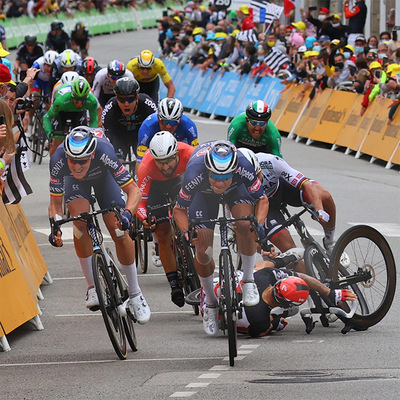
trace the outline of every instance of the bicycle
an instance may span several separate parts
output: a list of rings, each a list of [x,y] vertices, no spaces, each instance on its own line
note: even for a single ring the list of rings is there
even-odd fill
[[[33,154],[32,161],[36,162],[40,165],[44,156],[45,146],[45,142],[47,138],[46,133],[43,126],[43,117],[46,112],[46,106],[48,97],[44,95],[34,95],[33,103],[34,105],[34,112],[32,118],[32,133],[30,139],[32,142],[32,146],[31,150]]]
[[[242,318],[242,294],[237,292],[237,279],[235,266],[232,260],[231,248],[233,244],[228,239],[229,224],[238,221],[250,221],[254,232],[257,232],[257,220],[253,215],[239,218],[227,217],[225,199],[221,195],[222,212],[222,216],[214,219],[195,219],[190,222],[189,229],[191,237],[193,236],[193,231],[196,225],[208,223],[214,223],[219,225],[221,244],[221,248],[219,256],[219,284],[220,292],[218,297],[218,301],[221,329],[224,335],[227,330],[228,341],[229,359],[230,366],[234,366],[234,360],[237,355],[237,339],[236,320]]]
[[[79,215],[55,221],[53,217],[50,218],[50,224],[53,235],[55,235],[60,226],[66,223],[74,221],[82,221],[87,223],[88,232],[92,240],[93,246],[92,266],[95,286],[99,301],[99,305],[108,334],[114,349],[119,358],[123,360],[127,358],[127,340],[132,351],[137,351],[137,340],[133,324],[136,321],[129,309],[123,310],[123,304],[129,298],[127,282],[117,267],[110,249],[105,247],[97,215],[113,212],[120,221],[120,212],[114,203],[110,208],[98,210],[94,210],[90,212],[85,212]]]
[[[294,226],[305,249],[304,258],[307,273],[332,289],[350,288],[359,297],[353,302],[342,302],[338,308],[327,297],[312,291],[311,295],[314,305],[308,308],[302,309],[300,313],[306,325],[306,332],[310,334],[315,325],[311,314],[320,314],[320,321],[324,327],[329,326],[328,314],[336,314],[345,325],[341,332],[345,334],[351,330],[365,330],[381,321],[389,310],[393,300],[396,286],[396,268],[394,258],[389,245],[383,235],[375,229],[366,225],[356,225],[345,231],[338,239],[331,254],[326,251],[311,235],[300,217],[306,212],[310,213],[314,218],[318,218],[318,214],[313,206],[303,203],[304,209],[292,216],[284,204],[281,209],[287,219],[280,227]],[[276,231],[270,232],[262,242],[265,243]]]
[[[184,243],[181,233],[173,217],[173,210],[175,203],[174,199],[169,198],[165,204],[154,206],[148,206],[148,221],[151,221],[152,217],[152,212],[158,209],[166,208],[168,210],[168,214],[171,230],[171,243],[175,256],[177,267],[178,278],[179,280],[185,296],[185,302],[193,307],[195,315],[199,315],[200,300],[198,298],[194,301],[190,299],[189,295],[199,289],[201,286],[200,282],[194,262],[194,257],[192,248]]]

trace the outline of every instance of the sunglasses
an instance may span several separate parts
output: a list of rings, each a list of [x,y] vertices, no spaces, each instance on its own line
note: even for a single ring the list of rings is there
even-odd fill
[[[86,102],[87,100],[86,96],[85,98],[80,98],[72,96],[71,96],[73,100],[77,101]]]
[[[218,174],[210,173],[209,171],[209,177],[214,180],[217,181],[225,181],[230,179],[233,178],[234,174],[233,173],[227,174]]]
[[[85,165],[89,160],[90,162],[90,158],[86,159],[76,159],[68,158],[69,161],[73,164]]]
[[[122,77],[116,76],[108,75],[109,78],[115,81],[116,81]]]
[[[125,103],[127,101],[129,103],[133,103],[137,98],[136,94],[135,96],[116,96],[118,102],[123,103]]]
[[[248,119],[247,121],[250,125],[254,127],[258,126],[262,128],[266,126],[267,125],[267,121],[255,121],[257,120]]]
[[[179,123],[180,122],[176,120],[172,120],[160,119],[161,123],[166,126],[169,125],[172,127],[174,127],[178,125]]]
[[[151,70],[151,68],[147,67],[145,67],[139,66],[139,69],[142,70]]]
[[[170,165],[174,163],[172,162],[175,162],[177,158],[176,154],[175,156],[173,156],[164,160],[156,160],[157,163],[162,166],[166,165]]]

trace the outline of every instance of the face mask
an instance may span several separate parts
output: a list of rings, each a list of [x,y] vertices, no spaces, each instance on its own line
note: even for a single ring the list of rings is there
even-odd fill
[[[180,32],[179,37],[185,37],[186,34],[185,33],[181,33]]]
[[[311,49],[314,51],[320,52],[321,50],[321,46],[315,46]]]
[[[351,57],[351,53],[347,52],[344,52],[343,55],[346,60],[350,59]]]
[[[173,34],[171,30],[172,29],[168,29],[166,33],[166,36],[171,39],[172,37],[173,39]]]
[[[200,49],[199,51],[199,55],[200,54],[204,56],[206,55],[205,51],[202,49]]]
[[[377,47],[378,46],[369,45],[369,48],[372,49],[376,49]]]
[[[335,67],[340,68],[338,69],[342,69],[344,67],[344,63],[342,62],[337,62],[339,63],[335,63]]]
[[[322,22],[326,19],[326,15],[318,15],[318,20]]]
[[[364,52],[364,47],[358,46],[355,47],[355,51],[358,55],[359,54]]]
[[[340,22],[338,23],[332,23],[332,27],[337,28],[340,26]]]
[[[274,47],[275,43],[276,42],[268,41],[267,44],[269,47]]]
[[[387,54],[385,53],[380,53],[379,52],[378,57],[382,59],[384,58],[388,58]]]
[[[264,57],[263,56],[259,56],[256,58],[260,61],[263,61]]]

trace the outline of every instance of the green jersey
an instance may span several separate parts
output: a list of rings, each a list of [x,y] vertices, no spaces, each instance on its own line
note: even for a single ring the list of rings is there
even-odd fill
[[[45,131],[48,136],[52,133],[52,120],[58,117],[61,112],[71,113],[72,112],[81,113],[89,110],[90,120],[89,127],[98,127],[98,122],[97,111],[98,103],[96,98],[91,92],[84,103],[82,108],[78,109],[74,104],[72,100],[71,91],[71,85],[65,85],[58,90],[57,95],[52,105],[43,118],[43,126]]]
[[[258,152],[269,153],[277,156],[282,157],[280,149],[281,145],[281,135],[271,120],[269,120],[263,134],[259,139],[255,139],[250,135],[246,120],[246,114],[245,112],[235,117],[232,121],[228,130],[228,140],[233,143],[237,147],[245,147],[257,153]]]

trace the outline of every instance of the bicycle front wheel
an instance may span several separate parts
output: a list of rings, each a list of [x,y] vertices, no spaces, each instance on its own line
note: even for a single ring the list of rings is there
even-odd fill
[[[119,358],[122,360],[126,359],[127,353],[126,338],[124,330],[123,322],[118,310],[118,306],[120,301],[118,297],[117,292],[104,255],[100,250],[94,252],[92,259],[92,266],[95,286],[99,301],[100,308],[108,334],[114,349]]]
[[[113,271],[113,280],[115,278],[117,295],[120,299],[119,305],[129,298],[128,289],[128,285],[125,279],[116,265],[113,255],[110,249],[108,247],[106,250],[109,256],[112,261],[110,266]],[[129,313],[124,317],[122,317],[123,324],[126,337],[132,351],[135,352],[138,348],[136,334],[134,329],[133,320],[133,316]]]
[[[135,217],[133,236],[131,236],[134,241],[135,245],[135,258],[137,267],[141,267],[142,273],[146,273],[148,269],[148,235],[142,224],[141,220],[139,218]]]
[[[223,251],[222,258],[222,263],[220,267],[223,271],[224,277],[223,275],[224,280],[221,284],[221,298],[223,302],[223,310],[228,332],[228,336],[229,358],[230,366],[234,366],[234,359],[237,355],[237,335],[236,324],[238,304],[237,299],[236,284],[234,272],[232,266],[232,261],[230,253],[226,251]]]
[[[332,279],[337,280],[343,276],[366,273],[368,277],[363,281],[349,286],[358,296],[357,300],[358,304],[356,312],[351,320],[352,327],[357,330],[365,330],[381,321],[389,310],[394,297],[396,285],[396,270],[394,258],[389,245],[383,235],[375,229],[366,225],[358,225],[349,229],[342,234],[338,240],[332,253],[331,262]]]

